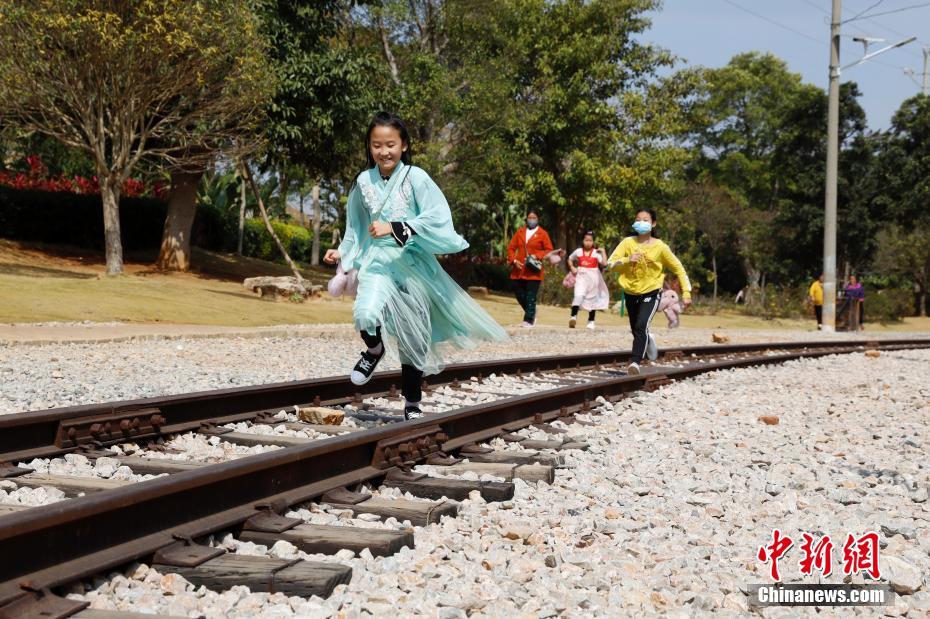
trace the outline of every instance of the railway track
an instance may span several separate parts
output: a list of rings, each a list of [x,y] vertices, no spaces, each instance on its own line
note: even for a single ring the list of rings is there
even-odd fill
[[[626,376],[621,370],[630,353],[618,352],[506,360],[450,366],[425,394],[435,413],[421,420],[397,424],[391,407],[400,373],[377,374],[362,393],[341,377],[0,416],[0,476],[15,484],[68,487],[75,498],[37,508],[0,510],[0,617],[47,612],[67,617],[83,605],[54,595],[53,588],[142,559],[215,589],[241,584],[299,595],[325,595],[352,575],[349,568],[338,564],[245,559],[203,542],[215,533],[230,532],[238,539],[269,545],[284,539],[309,552],[361,551],[365,546],[387,554],[414,542],[412,533],[395,531],[361,532],[351,527],[315,527],[284,515],[288,508],[316,500],[352,514],[422,525],[456,513],[455,502],[477,491],[486,500],[506,500],[513,495],[512,478],[548,482],[561,462],[559,450],[584,449],[585,444],[562,439],[576,413],[590,413],[597,398],[613,401],[636,389],[654,389],[671,381],[714,370],[784,362],[791,359],[861,351],[930,347],[930,340],[857,341],[694,347],[669,350],[640,376]],[[114,455],[113,446],[152,441],[190,432],[239,445],[278,445],[279,449],[215,464],[125,455],[117,459],[134,470],[163,476],[141,482],[98,487],[61,479],[34,479],[35,472],[19,463],[69,454],[92,459]],[[340,408],[372,428],[311,440],[300,422],[283,419],[281,409],[303,404]],[[413,465],[431,463],[452,474],[492,475],[495,481],[430,476],[412,471]],[[369,488],[396,488],[426,500],[388,501]],[[249,432],[249,427],[285,426],[288,435]],[[512,448],[493,450],[481,445],[499,436]],[[548,440],[528,439],[527,429],[549,433]]]

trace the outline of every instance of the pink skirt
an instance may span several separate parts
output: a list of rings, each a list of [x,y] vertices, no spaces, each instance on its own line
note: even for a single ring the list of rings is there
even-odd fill
[[[606,310],[609,305],[609,292],[600,270],[595,268],[578,267],[574,289],[573,306],[578,306],[585,311],[600,310]]]

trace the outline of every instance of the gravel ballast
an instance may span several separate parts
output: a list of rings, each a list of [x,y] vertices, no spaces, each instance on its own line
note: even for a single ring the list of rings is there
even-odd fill
[[[747,615],[749,584],[767,582],[769,567],[755,557],[760,546],[770,543],[774,527],[797,541],[779,565],[785,582],[842,582],[842,546],[847,534],[880,533],[882,578],[901,593],[895,607],[854,609],[768,608],[763,617],[877,615],[925,617],[930,610],[930,506],[927,499],[930,404],[930,350],[882,352],[877,358],[857,354],[793,361],[782,365],[716,372],[629,397],[613,406],[602,402],[591,426],[567,425],[571,435],[590,444],[589,450],[564,452],[566,464],[552,485],[516,482],[516,496],[507,503],[486,503],[475,493],[463,503],[459,517],[415,530],[416,548],[387,558],[347,555],[322,559],[352,565],[354,578],[325,601],[255,593],[239,588],[220,594],[195,588],[174,575],[160,575],[136,565],[126,574],[73,589],[72,596],[91,600],[93,607],[213,617],[307,616],[537,617]],[[827,579],[799,574],[801,534],[832,536],[834,571]],[[305,555],[280,542],[270,549],[217,538],[229,550],[296,558]],[[306,508],[291,513],[312,520],[333,519]],[[406,522],[369,525],[406,527]]]
[[[45,344],[41,345],[0,343],[0,414],[233,387],[348,374],[363,347],[358,336],[346,327],[327,331],[270,337],[149,338],[110,342]],[[455,362],[585,351],[629,350],[632,339],[627,329],[611,328],[595,330],[542,327],[513,332],[510,342],[487,344],[473,350],[448,349],[447,361]],[[817,332],[791,331],[730,330],[725,332],[733,343],[831,339]],[[712,330],[701,329],[668,330],[658,327],[654,330],[660,345],[710,345]],[[876,335],[836,334],[832,339],[876,339]],[[399,368],[396,362],[386,358],[378,370]],[[881,337],[904,337],[908,335],[883,333]]]

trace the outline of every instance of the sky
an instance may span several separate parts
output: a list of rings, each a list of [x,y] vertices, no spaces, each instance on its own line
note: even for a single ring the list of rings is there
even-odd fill
[[[770,52],[786,61],[790,70],[801,74],[805,82],[827,89],[831,0],[664,0],[661,10],[650,14],[653,26],[642,38],[669,50],[690,66],[721,67],[735,55],[749,51]],[[922,48],[930,43],[930,2],[923,0],[842,0],[843,20],[863,16],[842,25],[841,66],[862,57],[863,45],[853,40],[853,36],[883,37],[887,42],[870,44],[870,52],[914,35],[917,40],[903,47],[889,51],[863,64],[843,72],[841,80],[858,82],[862,96],[859,100],[866,112],[870,130],[887,130],[894,113],[905,99],[920,92],[920,83],[924,65]],[[903,72],[904,67],[913,68],[917,84]]]

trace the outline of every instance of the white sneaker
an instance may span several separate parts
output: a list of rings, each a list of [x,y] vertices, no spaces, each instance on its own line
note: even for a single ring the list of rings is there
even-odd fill
[[[576,325],[577,319],[575,316],[571,316],[569,322],[569,328],[570,328],[574,329]]]
[[[653,335],[650,333],[648,335],[646,349],[646,356],[649,360],[654,361],[658,358],[658,348]]]
[[[627,368],[627,375],[640,375],[640,367],[638,363],[630,363]]]
[[[533,328],[535,325],[532,323],[524,321],[519,326],[522,328]]]
[[[586,328],[589,330],[594,330],[596,327],[595,322],[593,321],[589,321]]]

